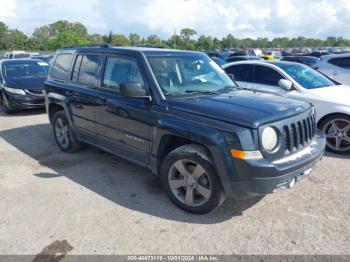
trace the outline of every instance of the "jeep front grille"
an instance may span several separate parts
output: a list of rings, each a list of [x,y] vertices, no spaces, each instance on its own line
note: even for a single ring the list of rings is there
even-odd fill
[[[317,128],[316,123],[315,114],[310,114],[308,117],[299,121],[283,126],[283,136],[285,148],[285,154],[289,154],[299,150],[310,144],[315,137]]]

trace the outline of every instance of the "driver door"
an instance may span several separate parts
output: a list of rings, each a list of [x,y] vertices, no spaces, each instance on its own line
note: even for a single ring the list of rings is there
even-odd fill
[[[131,160],[143,165],[149,165],[149,159],[151,148],[151,137],[150,128],[152,124],[151,109],[152,105],[141,99],[125,97],[120,94],[120,85],[124,83],[136,82],[145,86],[146,84],[139,69],[138,63],[136,59],[132,57],[119,55],[107,55],[104,60],[104,66],[101,73],[101,84],[98,93],[99,105],[96,109],[96,126],[99,146],[100,145],[118,155],[122,155]]]

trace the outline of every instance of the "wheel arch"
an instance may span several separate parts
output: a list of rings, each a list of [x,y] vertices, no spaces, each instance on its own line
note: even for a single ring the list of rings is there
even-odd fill
[[[205,128],[205,127],[183,121],[171,120],[166,121],[161,121],[161,126],[158,126],[156,130],[153,134],[154,143],[153,144],[151,166],[153,174],[159,174],[159,170],[163,160],[168,153],[180,146],[188,144],[200,145],[205,151],[210,159],[224,189],[225,193],[230,194],[232,191],[232,183],[235,173],[232,160],[227,149],[225,151],[226,142],[223,134],[214,128]]]
[[[319,119],[317,123],[317,127],[320,128],[322,123],[328,118],[334,116],[338,115],[342,115],[350,117],[350,114],[349,114],[342,112],[337,112],[333,113],[330,113],[323,116]]]

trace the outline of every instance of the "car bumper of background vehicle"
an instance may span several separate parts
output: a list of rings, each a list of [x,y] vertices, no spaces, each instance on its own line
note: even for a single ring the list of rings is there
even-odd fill
[[[232,198],[246,198],[273,193],[289,188],[293,187],[296,182],[298,182],[310,174],[311,170],[321,159],[324,153],[326,142],[324,134],[322,132],[318,131],[314,141],[309,146],[298,152],[283,159],[271,162],[265,160],[247,161],[239,161],[236,165],[238,169],[236,170],[243,170],[249,174],[250,179],[244,181],[232,182]]]
[[[37,108],[41,108],[45,107],[45,101],[44,97],[32,96],[27,95],[21,96],[15,95],[17,96],[11,95],[7,97],[8,101],[8,103],[11,109],[24,109]]]

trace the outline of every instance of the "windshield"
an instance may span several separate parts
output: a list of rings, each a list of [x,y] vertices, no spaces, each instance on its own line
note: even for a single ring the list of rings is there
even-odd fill
[[[193,55],[189,56],[183,56],[149,57],[149,61],[155,75],[159,84],[166,96],[198,92],[199,93],[204,93],[215,92],[223,90],[227,87],[234,86],[233,82],[221,67],[207,57],[201,56],[200,55],[196,56]]]
[[[303,87],[307,89],[312,89],[325,87],[334,86],[336,85],[333,81],[328,78],[315,70],[307,66],[299,64],[294,64],[292,65],[280,65],[281,68],[291,77]]]
[[[48,72],[48,64],[44,62],[25,62],[21,63],[15,62],[17,63],[8,63],[3,65],[4,76],[11,78],[32,77],[43,77],[47,76]]]

